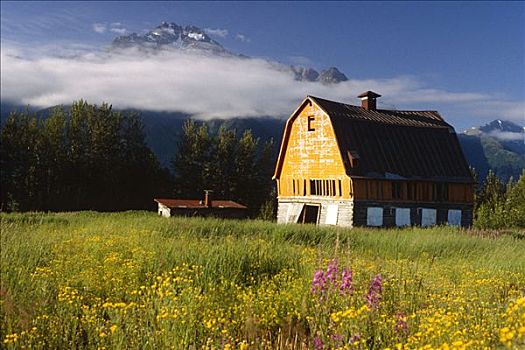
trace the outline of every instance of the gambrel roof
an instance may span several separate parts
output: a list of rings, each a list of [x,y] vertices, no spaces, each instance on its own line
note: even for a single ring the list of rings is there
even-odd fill
[[[314,103],[330,117],[346,172],[351,177],[360,178],[424,180],[471,183],[473,180],[456,135],[452,126],[445,122],[437,111],[406,111],[377,109],[371,110],[360,107],[332,101],[312,96],[308,96],[287,122],[275,175],[278,179],[291,126],[305,103]]]

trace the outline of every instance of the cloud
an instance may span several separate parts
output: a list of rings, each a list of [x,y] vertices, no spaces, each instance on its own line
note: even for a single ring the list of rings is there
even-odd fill
[[[488,135],[504,141],[516,141],[520,140],[524,142],[525,144],[525,129],[524,127],[524,132],[518,133],[520,132],[507,132],[495,130],[488,133]]]
[[[104,23],[95,23],[92,25],[93,31],[94,31],[101,34],[107,31],[107,25]]]
[[[119,53],[81,51],[77,54],[58,57],[50,55],[45,51],[28,53],[16,47],[5,47],[2,42],[1,59],[1,88],[3,101],[38,107],[47,107],[59,104],[68,104],[81,98],[93,103],[109,102],[118,108],[131,108],[160,111],[176,111],[194,115],[201,118],[255,117],[264,116],[287,117],[307,94],[359,105],[356,95],[367,90],[374,90],[384,95],[379,101],[380,108],[401,107],[405,109],[438,109],[450,123],[461,122],[466,126],[477,125],[501,116],[523,125],[525,106],[524,101],[503,100],[496,95],[473,92],[454,92],[428,88],[424,81],[414,77],[403,76],[386,79],[353,79],[333,85],[296,81],[287,66],[264,59],[214,56],[174,50],[145,55],[133,49]]]
[[[243,42],[247,42],[247,43],[251,42],[251,39],[250,39],[246,36],[243,34],[238,33],[235,38],[238,40],[242,41]]]
[[[114,22],[110,24],[110,31],[117,34],[122,35],[126,34],[128,32],[126,28],[124,28],[122,24],[119,22]]]
[[[208,34],[213,36],[217,36],[223,38],[225,38],[228,34],[229,33],[227,29],[222,29],[218,28],[214,29],[210,28],[205,28],[204,31]]]

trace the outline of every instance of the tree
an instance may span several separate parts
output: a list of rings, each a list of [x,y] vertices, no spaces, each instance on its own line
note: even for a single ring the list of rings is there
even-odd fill
[[[172,166],[175,174],[176,195],[186,198],[201,198],[205,189],[212,189],[216,198],[235,200],[247,206],[251,215],[256,215],[263,204],[271,198],[271,190],[273,186],[271,178],[271,171],[273,167],[273,141],[268,142],[261,147],[259,139],[254,137],[251,131],[247,129],[238,139],[235,130],[229,129],[223,124],[219,129],[217,135],[210,135],[206,124],[199,125],[190,119],[183,125],[183,133],[180,139],[176,153],[172,162]]]
[[[506,204],[507,210],[507,224],[510,226],[521,227],[521,228],[525,227],[525,169],[524,169],[519,179],[516,183],[511,185],[510,188],[508,187]]]
[[[171,182],[169,173],[161,168],[158,161],[146,144],[142,121],[138,115],[115,112],[109,104],[103,104],[99,107],[81,100],[73,103],[68,112],[62,107],[53,109],[48,117],[40,120],[26,112],[22,113],[12,113],[1,130],[2,184],[2,210],[78,210],[89,209],[106,211],[149,208],[153,206],[153,198],[156,194],[165,193]]]

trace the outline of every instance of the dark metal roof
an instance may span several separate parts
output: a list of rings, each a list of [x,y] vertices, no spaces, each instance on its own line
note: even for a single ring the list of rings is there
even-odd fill
[[[330,116],[344,164],[348,174],[355,177],[403,179],[416,179],[438,181],[463,182],[474,182],[453,128],[435,111],[422,111],[372,110],[309,96],[312,100]]]
[[[207,209],[202,200],[171,199],[153,199],[158,203],[162,204],[170,208],[178,209]],[[211,200],[211,208],[216,209],[221,209],[225,208],[232,209],[247,209],[247,207],[233,201],[225,200]]]

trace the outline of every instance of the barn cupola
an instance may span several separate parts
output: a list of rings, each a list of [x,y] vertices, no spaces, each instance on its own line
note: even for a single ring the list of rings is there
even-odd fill
[[[375,111],[376,109],[376,99],[382,96],[372,91],[366,91],[359,95],[358,98],[360,98],[362,103],[362,108],[369,110]]]

